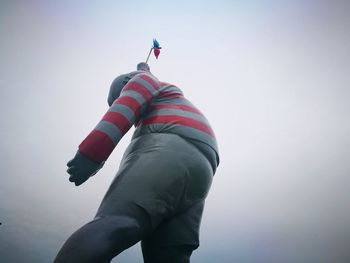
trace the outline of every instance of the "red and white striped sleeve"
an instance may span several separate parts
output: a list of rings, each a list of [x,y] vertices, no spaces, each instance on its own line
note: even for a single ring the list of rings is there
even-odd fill
[[[132,78],[124,87],[119,97],[116,99],[102,119],[93,130],[83,141],[79,146],[79,152],[93,161],[100,163],[106,160],[120,140],[127,132],[134,123],[139,119],[154,97],[159,94],[160,85],[158,80],[148,73],[140,73]]]

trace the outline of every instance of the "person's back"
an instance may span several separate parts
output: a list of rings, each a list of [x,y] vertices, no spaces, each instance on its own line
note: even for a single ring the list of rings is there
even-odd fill
[[[79,152],[69,164],[70,181],[79,186],[100,169],[119,141],[133,124],[136,128],[132,140],[125,153],[118,172],[103,200],[94,220],[80,229],[71,236],[58,254],[55,262],[107,262],[122,251],[141,240],[143,253],[145,262],[177,262],[188,262],[192,251],[199,246],[199,227],[205,199],[209,191],[212,179],[219,161],[215,136],[208,122],[201,112],[186,99],[179,87],[157,80],[147,69],[122,75],[113,81],[108,99],[110,108],[95,128],[79,146]]]
[[[138,123],[133,138],[135,138],[143,134],[152,133],[173,133],[190,140],[200,148],[205,154],[211,163],[215,172],[218,162],[218,148],[214,133],[209,123],[203,114],[187,99],[185,97],[180,89],[174,85],[160,81],[160,86],[158,95],[153,98],[147,110]],[[210,147],[216,152],[215,156],[210,149],[204,149],[208,146]]]

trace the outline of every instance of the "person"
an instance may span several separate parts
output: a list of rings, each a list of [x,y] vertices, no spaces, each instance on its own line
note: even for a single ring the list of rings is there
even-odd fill
[[[82,142],[74,158],[67,164],[71,182],[79,186],[100,169],[124,134],[135,124],[136,128],[131,141],[124,154],[118,171],[100,206],[94,219],[72,234],[57,254],[54,263],[82,262],[109,262],[121,252],[140,241],[145,263],[185,263],[190,262],[191,253],[199,246],[199,230],[205,200],[211,185],[213,176],[219,163],[218,148],[214,133],[205,117],[183,94],[177,86],[160,81],[151,73],[148,65],[143,62],[138,64],[137,70],[117,77],[112,83],[108,97],[109,109],[94,129]]]

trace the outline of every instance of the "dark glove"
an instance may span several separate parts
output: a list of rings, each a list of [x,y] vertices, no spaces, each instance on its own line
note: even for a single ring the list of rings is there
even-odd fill
[[[74,158],[67,163],[68,168],[66,173],[70,174],[69,180],[70,182],[74,182],[76,186],[80,185],[85,182],[88,178],[94,175],[103,167],[104,163],[105,162],[103,162],[99,164],[92,161],[83,155],[78,151],[77,152]]]

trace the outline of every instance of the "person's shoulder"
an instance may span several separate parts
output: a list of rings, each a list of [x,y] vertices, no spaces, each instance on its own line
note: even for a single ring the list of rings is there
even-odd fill
[[[139,81],[146,82],[152,86],[156,89],[158,90],[160,87],[160,82],[151,72],[147,71],[138,71],[134,76],[132,79],[133,82],[133,80],[139,82]]]
[[[151,77],[149,78],[157,79],[159,81],[150,71],[146,71],[140,70],[141,71],[136,71],[135,74],[135,76],[139,77],[146,76]]]

